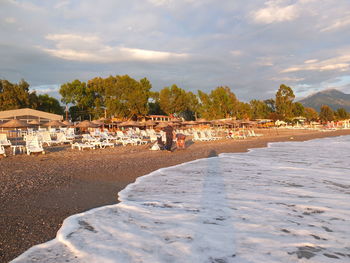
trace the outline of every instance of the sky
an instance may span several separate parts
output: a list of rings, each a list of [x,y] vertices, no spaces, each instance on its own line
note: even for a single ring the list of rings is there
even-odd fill
[[[39,93],[46,93],[59,98],[58,91],[62,84],[78,79],[84,81],[97,77],[104,77],[127,74],[136,79],[147,77],[151,82],[155,91],[174,84],[187,91],[195,92],[199,89],[208,92],[219,86],[229,86],[239,99],[243,101],[273,98],[281,83],[291,86],[298,99],[322,90],[335,88],[350,94],[350,0],[344,0],[135,0],[51,0],[47,1],[37,0],[0,0],[0,79],[5,79],[17,83],[23,78]]]

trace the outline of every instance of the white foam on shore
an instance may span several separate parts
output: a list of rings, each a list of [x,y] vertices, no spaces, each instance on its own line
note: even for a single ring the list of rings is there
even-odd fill
[[[246,153],[222,154],[217,157],[203,159],[159,170],[142,177],[119,193],[120,203],[95,209],[67,218],[54,240],[33,247],[12,262],[20,262],[200,262],[306,262],[345,262],[350,262],[350,135],[302,142],[273,143],[267,148],[254,149]]]

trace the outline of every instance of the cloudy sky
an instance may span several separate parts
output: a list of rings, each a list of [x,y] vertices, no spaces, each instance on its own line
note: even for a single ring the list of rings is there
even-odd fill
[[[207,92],[218,86],[225,85],[229,86],[239,99],[245,101],[255,98],[264,99],[273,97],[281,82],[292,87],[299,98],[320,90],[334,87],[350,94],[350,0],[144,0],[52,0],[48,1],[36,0],[0,0],[0,78],[16,82],[23,78],[28,81],[33,89],[55,95],[61,84],[77,79],[85,81],[98,76],[120,75],[127,74],[136,79],[147,77],[152,82],[154,91],[175,84],[186,90],[196,91],[200,89]]]

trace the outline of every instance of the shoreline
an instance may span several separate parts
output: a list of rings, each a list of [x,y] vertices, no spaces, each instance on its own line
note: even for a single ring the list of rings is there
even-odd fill
[[[0,160],[0,203],[2,212],[0,216],[0,262],[6,262],[16,257],[32,246],[50,240],[54,238],[64,219],[71,215],[83,212],[90,209],[106,205],[118,203],[117,196],[120,191],[139,177],[147,174],[160,168],[167,167],[202,158],[211,157],[224,152],[246,152],[248,149],[266,147],[269,142],[294,141],[302,141],[319,138],[344,135],[350,135],[350,130],[331,131],[327,132],[300,130],[263,130],[265,136],[242,140],[224,140],[213,142],[197,142],[188,146],[185,150],[178,150],[170,154],[159,151],[149,151],[147,146],[118,147],[114,148],[80,152],[60,146],[50,148],[47,155],[30,156],[18,155]]]

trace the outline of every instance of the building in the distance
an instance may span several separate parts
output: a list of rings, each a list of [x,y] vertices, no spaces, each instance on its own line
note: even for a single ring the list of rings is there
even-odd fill
[[[17,119],[29,123],[34,120],[38,121],[40,124],[44,124],[52,120],[56,120],[60,121],[63,120],[63,116],[55,114],[37,110],[32,109],[28,108],[23,108],[21,109],[10,110],[4,111],[0,111],[0,124],[12,119]]]

